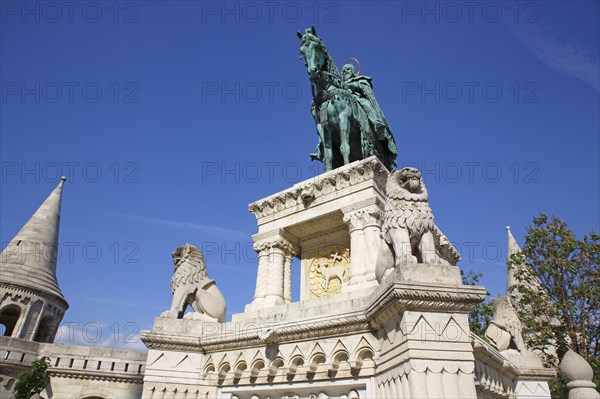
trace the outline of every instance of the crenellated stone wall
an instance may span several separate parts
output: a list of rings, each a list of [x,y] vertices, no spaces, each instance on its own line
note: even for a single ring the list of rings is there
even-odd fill
[[[96,397],[106,399],[140,399],[142,390],[143,376],[145,371],[146,353],[113,349],[43,343],[38,343],[25,340],[7,337],[0,337],[0,379],[0,399],[10,399],[19,372],[28,370],[33,361],[44,356],[49,357],[50,365],[48,371],[50,382],[47,388],[41,393],[41,397],[47,399],[74,399],[88,397]]]

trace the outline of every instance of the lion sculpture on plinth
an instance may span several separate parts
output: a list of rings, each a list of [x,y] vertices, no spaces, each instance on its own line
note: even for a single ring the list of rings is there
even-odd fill
[[[505,295],[494,300],[494,313],[493,318],[485,332],[485,336],[489,339],[493,341],[497,349],[501,352],[510,349],[521,351],[526,350],[522,334],[522,329],[520,320],[509,299]]]
[[[387,198],[385,208],[382,230],[382,241],[376,267],[376,278],[380,282],[396,267],[409,263],[423,263],[432,264],[455,265],[461,257],[440,230],[435,226],[433,213],[428,203],[428,194],[420,172],[416,168],[406,167],[400,170],[393,171],[388,178],[386,185]]]
[[[542,367],[541,358],[526,347],[522,334],[523,328],[516,311],[513,307],[511,301],[508,296],[501,296],[493,301],[494,311],[493,318],[490,323],[485,332],[485,336],[488,340],[492,341],[498,351],[513,363],[519,367]]]
[[[216,285],[215,280],[209,279],[206,269],[205,260],[201,250],[187,243],[172,253],[174,265],[174,274],[171,280],[171,289],[173,293],[171,308],[160,315],[164,318],[182,318],[224,323],[226,314],[226,304],[225,299]],[[189,304],[194,311],[183,316],[186,309]]]

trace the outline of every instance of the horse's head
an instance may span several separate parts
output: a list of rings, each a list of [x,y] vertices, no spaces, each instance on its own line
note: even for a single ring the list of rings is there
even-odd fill
[[[325,47],[323,42],[317,35],[316,30],[314,26],[306,30],[304,34],[297,32],[297,36],[301,39],[300,48],[300,55],[304,60],[310,77],[314,78],[318,71],[323,71],[327,60]]]

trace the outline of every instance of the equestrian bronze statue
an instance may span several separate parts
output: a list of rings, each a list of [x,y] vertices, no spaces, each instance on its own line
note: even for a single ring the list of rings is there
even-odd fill
[[[312,114],[316,123],[319,140],[316,152],[310,155],[312,159],[322,161],[326,172],[352,162],[376,155],[389,170],[393,170],[396,165],[397,149],[395,141],[386,119],[373,94],[371,78],[360,75],[351,63],[344,64],[341,74],[321,38],[317,36],[316,29],[313,27],[306,30],[304,34],[296,33],[301,40],[300,52],[308,71],[313,99],[311,107]]]

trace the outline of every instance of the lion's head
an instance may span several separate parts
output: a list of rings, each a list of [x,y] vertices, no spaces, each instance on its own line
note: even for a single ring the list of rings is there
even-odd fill
[[[412,193],[417,193],[421,191],[424,186],[421,173],[415,168],[410,167],[406,167],[398,171],[397,176],[398,182],[400,186]]]
[[[493,306],[494,308],[494,320],[507,326],[512,327],[519,326],[520,322],[516,312],[507,296],[500,296],[494,300]]]
[[[200,250],[191,244],[187,243],[182,246],[178,247],[172,254],[175,272],[182,264],[190,264],[196,267],[200,274],[202,278],[206,278],[207,276],[204,254]]]
[[[406,167],[399,170],[393,171],[388,179],[386,187],[387,194],[389,198],[413,201],[428,201],[428,195],[421,174],[418,169],[411,167]]]

